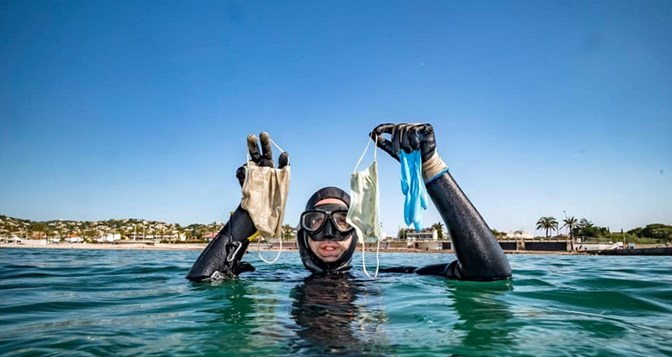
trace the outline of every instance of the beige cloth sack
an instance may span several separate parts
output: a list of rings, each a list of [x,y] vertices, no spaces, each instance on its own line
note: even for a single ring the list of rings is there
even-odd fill
[[[248,161],[246,168],[246,177],[242,189],[242,196],[241,207],[248,212],[260,235],[266,238],[280,238],[289,189],[290,177],[290,169],[289,165],[281,169],[277,169],[263,166],[259,166],[252,161]]]

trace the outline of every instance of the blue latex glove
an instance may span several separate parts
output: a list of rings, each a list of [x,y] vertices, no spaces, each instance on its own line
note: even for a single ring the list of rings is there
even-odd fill
[[[399,156],[401,165],[401,186],[402,192],[405,196],[404,209],[405,224],[409,225],[413,224],[416,231],[422,230],[422,209],[427,209],[428,205],[428,195],[425,186],[422,174],[422,160],[420,150],[415,150],[408,154],[404,150],[400,150]]]

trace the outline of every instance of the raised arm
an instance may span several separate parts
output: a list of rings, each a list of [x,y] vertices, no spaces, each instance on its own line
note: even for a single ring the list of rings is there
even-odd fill
[[[187,275],[187,279],[194,281],[226,279],[233,278],[246,271],[254,271],[254,267],[248,263],[241,261],[249,244],[248,237],[252,236],[256,231],[256,229],[246,210],[238,206],[225,225],[216,236],[201,253],[195,262]]]
[[[211,279],[231,279],[246,271],[254,271],[254,267],[248,263],[241,261],[249,244],[249,237],[257,232],[254,222],[246,210],[239,205],[223,228],[201,253],[187,275],[187,279],[194,281],[199,281]],[[260,153],[256,136],[251,134],[246,138],[251,161],[260,166],[273,167],[270,137],[267,133],[261,133],[259,138],[261,143],[261,153]],[[288,165],[288,154],[284,152],[279,156],[278,168],[281,169]],[[237,170],[236,175],[242,188],[245,177],[245,168],[241,167]]]
[[[382,124],[375,128],[370,135],[377,141],[379,147],[398,161],[400,150],[410,151],[420,150],[423,163],[423,175],[428,193],[443,219],[450,233],[457,260],[448,264],[431,265],[415,269],[417,274],[438,275],[454,279],[483,281],[507,279],[511,277],[511,268],[503,251],[485,221],[467,197],[449,172],[447,167],[436,151],[436,145],[433,128],[430,124]],[[389,134],[391,138],[385,138],[383,134]]]

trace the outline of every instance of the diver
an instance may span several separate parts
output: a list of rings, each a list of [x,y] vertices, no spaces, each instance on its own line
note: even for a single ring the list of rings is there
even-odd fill
[[[491,281],[511,278],[511,270],[508,260],[487,224],[453,178],[446,165],[437,152],[433,127],[429,124],[380,124],[369,135],[380,148],[399,162],[401,150],[407,153],[419,150],[422,162],[422,174],[428,193],[448,228],[456,258],[454,262],[417,267],[404,267],[381,268],[381,272],[413,273],[423,275],[434,275],[452,279],[478,281]],[[327,274],[347,272],[358,241],[356,230],[347,222],[346,217],[350,204],[350,195],[337,187],[325,187],[314,193],[309,199],[301,216],[296,238],[302,262],[307,269],[316,274]],[[202,252],[193,265],[187,276],[189,280],[196,281],[233,278],[244,272],[254,271],[254,267],[242,260],[249,244],[249,238],[257,232],[254,222],[243,206],[239,205],[223,228]],[[257,138],[253,135],[248,136],[247,141],[251,162],[261,167],[273,167],[273,162],[270,136],[266,133],[260,133],[261,153],[258,146]],[[282,152],[278,159],[278,170],[288,166],[288,153]],[[245,177],[245,171],[242,166],[235,173],[242,187]]]

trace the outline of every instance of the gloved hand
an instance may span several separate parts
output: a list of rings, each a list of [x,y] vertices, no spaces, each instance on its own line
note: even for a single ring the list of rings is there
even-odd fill
[[[433,127],[429,124],[411,124],[407,123],[395,124],[388,123],[379,125],[370,133],[370,137],[376,141],[378,146],[399,162],[400,158],[400,151],[403,150],[408,153],[418,149],[421,154],[423,176],[424,180],[429,180],[447,168],[447,166],[440,157],[436,151],[436,144]],[[388,133],[391,137],[389,140],[382,135]]]
[[[261,155],[259,149],[259,144],[257,138],[254,134],[249,134],[247,138],[247,145],[251,161],[252,161],[259,166],[274,167],[272,155],[271,140],[269,135],[266,131],[259,134],[259,140],[261,144]],[[242,187],[245,180],[245,170],[247,163],[237,169],[236,176],[241,187]],[[281,169],[288,165],[288,152],[282,152],[278,159],[278,168]]]
[[[232,242],[230,237],[222,237],[221,241],[223,243],[223,259],[219,261],[220,266],[209,276],[209,280],[231,279],[236,277],[240,274],[246,272],[252,272],[256,270],[254,266],[247,262],[241,261],[246,251],[249,244],[249,240],[245,240],[241,242]]]
[[[237,232],[232,228],[235,223],[243,223],[238,225],[237,230],[245,229],[239,225],[255,227],[251,223],[244,210],[238,209],[231,218],[231,220],[208,245],[201,253],[195,262],[187,275],[187,279],[194,281],[210,281],[236,278],[240,273],[255,271],[255,268],[251,264],[241,261],[250,243],[248,239],[237,240],[233,236],[238,235],[242,236],[241,232]]]
[[[187,276],[188,279],[195,281],[225,279],[233,278],[244,272],[254,271],[254,267],[248,263],[241,261],[250,243],[249,238],[258,230],[247,210],[243,208],[241,203],[234,212],[230,215],[229,220],[219,233],[209,244],[197,259]],[[271,141],[267,132],[260,133],[261,153],[256,135],[251,134],[246,138],[251,161],[260,166],[273,167]],[[242,188],[245,181],[246,170],[244,166],[248,163],[237,169],[236,176]],[[288,166],[288,154],[284,152],[280,155],[278,165],[280,169]]]

